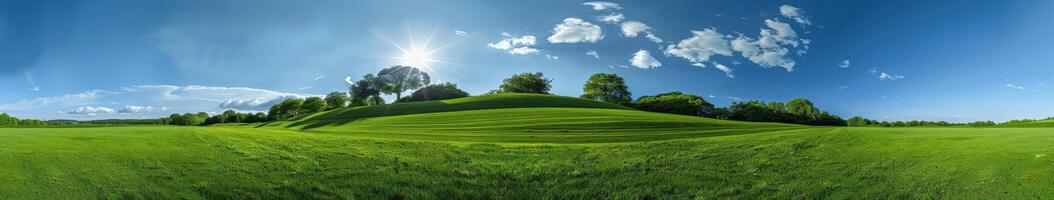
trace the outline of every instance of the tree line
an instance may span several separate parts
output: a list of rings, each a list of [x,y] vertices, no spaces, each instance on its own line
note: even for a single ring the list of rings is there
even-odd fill
[[[854,116],[847,120],[847,126],[856,127],[935,127],[958,126],[967,126],[980,127],[1013,124],[1031,123],[1032,122],[1048,120],[1054,120],[1054,117],[1050,117],[1043,119],[1014,119],[1006,122],[998,123],[991,121],[978,121],[963,123],[955,123],[944,121],[926,121],[922,120],[902,121],[892,121],[894,122],[873,120],[858,116]]]

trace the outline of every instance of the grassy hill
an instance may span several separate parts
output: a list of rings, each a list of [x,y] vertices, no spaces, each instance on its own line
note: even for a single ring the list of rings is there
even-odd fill
[[[1043,121],[1038,121],[1026,123],[1017,123],[1000,125],[1000,127],[1038,127],[1036,128],[1045,127],[1054,127],[1054,120],[1041,120]]]
[[[256,127],[289,128],[329,134],[352,134],[371,137],[431,140],[515,143],[581,143],[604,142],[630,142],[753,133],[801,128],[805,126],[772,123],[739,122],[670,114],[639,111],[620,105],[562,96],[533,94],[498,94],[439,101],[420,102],[349,108],[320,113],[294,120],[250,125]]]
[[[531,95],[494,95],[445,101],[353,108],[316,114],[293,121],[259,124],[200,127],[155,126],[77,128],[0,128],[0,199],[701,199],[836,199],[857,198],[880,199],[1020,199],[1054,196],[1054,148],[1051,128],[874,128],[816,127],[771,123],[737,122],[631,110],[621,106],[566,97]]]

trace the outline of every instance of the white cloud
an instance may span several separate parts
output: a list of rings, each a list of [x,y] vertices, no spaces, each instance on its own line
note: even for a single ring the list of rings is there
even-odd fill
[[[776,67],[780,67],[784,68],[788,71],[793,71],[796,62],[786,56],[791,51],[784,46],[797,47],[800,45],[796,32],[787,24],[775,20],[767,19],[765,21],[767,28],[762,28],[758,40],[741,35],[731,41],[732,49],[738,52],[744,57],[764,68]],[[803,55],[806,49],[798,49],[798,55]]]
[[[836,89],[840,90],[843,90],[849,88],[849,86],[847,85],[842,85],[844,86],[840,86]]]
[[[562,23],[555,26],[551,32],[552,34],[547,40],[551,43],[594,43],[604,38],[601,28],[597,25],[585,21],[577,18],[565,18]]]
[[[543,55],[548,59],[553,60],[557,60],[560,58],[557,56],[546,54]]]
[[[318,76],[313,79],[316,80],[316,81],[321,79],[327,77],[327,75],[320,75],[322,76]]]
[[[703,63],[693,63],[690,65],[695,66],[702,68],[706,68],[707,66]]]
[[[128,105],[123,108],[118,110],[117,109],[117,113],[127,114],[131,114],[149,112],[167,111],[169,107],[160,107],[146,106],[132,105]]]
[[[219,104],[219,108],[240,110],[243,111],[267,111],[272,105],[277,104],[287,99],[297,98],[301,98],[301,96],[292,95],[288,96],[282,96],[267,98],[259,98],[236,100],[228,100],[223,102]]]
[[[304,87],[298,88],[298,91],[309,90],[307,89],[312,89],[315,87],[307,86],[309,87]]]
[[[1007,83],[1005,86],[1005,87],[1013,89],[1021,90],[1025,90],[1028,88],[1022,87],[1024,86],[1015,85],[1011,83]]]
[[[811,23],[807,18],[805,15],[804,11],[796,7],[795,7],[788,5],[783,5],[779,7],[781,15],[793,19],[797,22],[806,25],[811,25]]]
[[[624,36],[632,38],[636,37],[642,33],[646,36],[645,37],[652,41],[660,44],[663,40],[655,35],[651,30],[653,29],[642,22],[636,21],[628,21],[621,24],[621,30]]]
[[[38,92],[40,91],[40,88],[37,86],[33,86],[35,87],[29,88],[28,87],[27,91]]]
[[[896,80],[903,79],[904,77],[903,75],[891,74],[885,72],[881,72],[879,76],[879,79],[882,80]]]
[[[114,109],[106,107],[101,107],[83,106],[67,111],[66,114],[78,115],[95,116],[98,114],[107,113],[114,113]]]
[[[533,48],[529,47],[516,47],[518,48],[509,49],[508,52],[509,54],[516,55],[522,55],[535,54],[540,52],[540,50],[538,49]]]
[[[624,15],[622,13],[614,12],[616,13],[611,13],[606,15],[602,15],[597,17],[597,20],[601,22],[609,23],[614,24],[614,23],[618,23],[625,19]]]
[[[536,44],[536,40],[535,36],[530,35],[518,36],[507,33],[502,33],[503,39],[497,42],[493,43],[488,43],[487,46],[495,49],[504,50],[508,53],[514,55],[522,55],[535,54],[540,52],[540,50],[530,47]]]
[[[464,31],[458,30],[454,30],[454,34],[457,36],[461,37],[465,37],[468,36],[468,33]]]
[[[877,68],[871,68],[868,72],[868,73],[876,75],[879,80],[897,80],[905,78],[903,75],[894,74],[880,71],[879,72]]]
[[[682,40],[676,45],[669,45],[664,53],[686,59],[692,62],[702,62],[709,61],[709,58],[714,55],[732,56],[732,50],[728,45],[728,41],[724,39],[723,35],[712,29],[705,29],[702,31],[692,31],[693,35],[692,37]]]
[[[596,1],[591,1],[593,2],[588,2],[582,3],[582,5],[589,6],[596,11],[607,10],[609,9],[614,10],[622,9],[622,8],[619,4],[610,2]]]
[[[850,66],[850,61],[848,60],[844,60],[842,61],[837,65],[841,68],[849,68]]]
[[[597,51],[593,50],[589,50],[584,54],[594,57],[595,59],[599,59],[599,55]]]
[[[714,67],[719,70],[725,73],[727,77],[732,78],[736,77],[731,73],[734,71],[734,70],[722,64],[717,63],[713,63]]]
[[[648,51],[642,50],[637,51],[639,52],[634,53],[634,56],[629,60],[632,66],[643,69],[647,69],[660,67],[662,65],[659,61],[652,57]]]
[[[643,23],[638,21],[628,21],[626,22],[621,24],[621,30],[624,36],[629,37],[635,37],[640,33],[642,33],[651,29],[650,27]]]

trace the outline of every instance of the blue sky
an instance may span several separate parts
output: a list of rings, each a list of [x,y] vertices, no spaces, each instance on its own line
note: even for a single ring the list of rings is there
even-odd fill
[[[0,111],[26,118],[61,119],[148,118],[179,112],[219,112],[225,109],[259,110],[282,98],[310,96],[346,90],[345,77],[357,78],[387,66],[408,63],[398,46],[437,50],[429,57],[440,62],[427,62],[434,80],[449,81],[476,95],[496,88],[504,77],[518,72],[543,72],[553,80],[555,95],[579,96],[582,84],[591,73],[616,73],[626,78],[635,97],[676,90],[699,95],[722,107],[737,99],[782,101],[805,96],[823,109],[845,117],[856,115],[883,120],[945,120],[954,122],[1054,117],[1053,58],[1048,44],[1054,44],[1054,27],[1048,25],[1054,14],[1054,2],[1048,1],[671,1],[522,1],[104,1],[0,1]]]

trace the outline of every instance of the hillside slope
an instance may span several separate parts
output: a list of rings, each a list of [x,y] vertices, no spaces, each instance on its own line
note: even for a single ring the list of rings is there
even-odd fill
[[[765,132],[771,130],[783,130],[807,127],[787,124],[742,122],[633,110],[625,106],[562,96],[529,94],[499,94],[439,101],[409,103],[351,108],[319,113],[296,120],[275,122],[256,126],[275,128],[289,128],[323,133],[369,135],[387,138],[402,138],[436,140],[497,142],[535,142],[558,143],[603,142],[629,142]]]
[[[1054,120],[1044,120],[1042,121],[1038,121],[1026,123],[1017,123],[1000,125],[1000,127],[1026,127],[1039,128],[1050,127],[1054,127]]]

